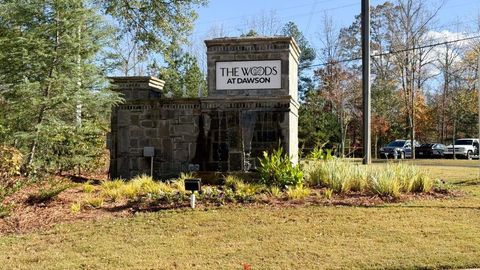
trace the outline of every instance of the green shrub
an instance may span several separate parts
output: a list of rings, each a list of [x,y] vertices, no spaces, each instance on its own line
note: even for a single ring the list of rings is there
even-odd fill
[[[308,159],[320,160],[323,159],[324,155],[323,149],[322,148],[317,146],[318,147],[313,148],[312,151],[305,157]]]
[[[263,153],[263,157],[259,158],[260,165],[258,169],[261,177],[262,183],[268,186],[278,186],[284,188],[290,186],[295,186],[303,184],[303,174],[298,165],[294,166],[291,162],[289,157],[283,153],[283,149],[280,147],[269,154],[268,152],[264,151]]]
[[[0,180],[4,179],[4,180],[16,175],[20,175],[20,170],[22,163],[23,156],[20,151],[15,148],[11,147],[3,146],[0,145]]]
[[[437,192],[447,194],[451,192],[451,191],[454,187],[452,183],[443,181],[441,180],[435,180],[437,181],[432,181],[432,189],[433,189]]]
[[[34,204],[43,203],[48,202],[52,200],[56,197],[62,192],[71,187],[69,184],[54,184],[53,186],[41,189],[37,192],[29,195],[27,199],[27,203]]]

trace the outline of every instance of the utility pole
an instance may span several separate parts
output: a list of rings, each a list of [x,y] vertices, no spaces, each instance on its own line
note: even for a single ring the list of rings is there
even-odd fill
[[[480,51],[477,56],[477,73],[476,84],[478,99],[478,132],[479,130],[478,137],[480,141]],[[479,158],[479,163],[480,161],[480,149],[477,149],[478,154]],[[480,180],[480,170],[479,173],[478,177]],[[480,145],[477,147],[480,148]]]
[[[361,23],[362,45],[362,81],[363,103],[363,147],[364,153],[363,164],[371,164],[371,121],[370,117],[371,113],[371,105],[370,100],[371,96],[370,89],[370,13],[369,0],[362,0],[361,5]]]

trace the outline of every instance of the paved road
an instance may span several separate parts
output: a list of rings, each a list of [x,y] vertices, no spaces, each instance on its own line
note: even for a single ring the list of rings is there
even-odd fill
[[[375,163],[398,162],[418,165],[421,166],[431,166],[454,167],[459,167],[480,168],[480,160],[465,160],[459,159],[455,160],[451,159],[417,159],[413,160],[409,159],[403,160],[394,160],[376,159],[372,161]]]

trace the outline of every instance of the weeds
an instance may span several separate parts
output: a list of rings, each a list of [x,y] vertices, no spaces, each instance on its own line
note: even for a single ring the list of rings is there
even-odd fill
[[[76,202],[71,204],[70,209],[72,214],[77,214],[81,211],[82,207],[82,203],[80,202]]]
[[[6,217],[10,215],[12,210],[14,206],[14,204],[12,201],[11,203],[7,204],[0,203],[0,218],[2,218]]]
[[[307,159],[318,160],[329,160],[333,159],[332,152],[332,150],[331,149],[327,149],[324,151],[321,146],[316,146],[318,147],[313,148],[311,152],[306,156]]]
[[[325,199],[329,200],[331,199],[333,194],[333,190],[328,188],[323,191],[323,195]]]

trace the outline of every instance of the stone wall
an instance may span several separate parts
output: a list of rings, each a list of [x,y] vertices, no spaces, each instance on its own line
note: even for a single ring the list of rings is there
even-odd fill
[[[111,78],[116,90],[126,99],[123,105],[113,108],[112,115],[110,147],[111,158],[110,167],[110,177],[130,179],[138,174],[150,174],[151,158],[144,156],[144,147],[154,147],[153,166],[153,177],[158,178],[176,177],[180,172],[192,171],[245,171],[255,169],[262,152],[282,146],[292,158],[293,162],[297,162],[298,154],[298,137],[297,71],[299,51],[293,39],[288,37],[225,38],[206,41],[207,49],[209,97],[190,99],[165,97],[163,88],[164,82],[154,77],[119,77]],[[218,90],[215,84],[215,69],[217,61],[239,63],[235,61],[248,61],[254,64],[264,60],[273,60],[281,69],[281,74],[276,77],[282,84],[275,84],[275,89],[260,89],[256,86],[252,89]]]
[[[175,176],[182,172],[193,170],[208,171],[237,171],[254,169],[257,164],[258,158],[264,150],[276,148],[279,144],[286,149],[289,134],[285,126],[289,125],[290,105],[288,99],[250,100],[221,102],[217,99],[165,99],[159,100],[130,102],[115,108],[112,119],[111,162],[110,173],[113,178],[121,177],[127,179],[143,173],[150,174],[150,158],[142,156],[144,147],[154,147],[155,151],[153,173],[156,178],[166,178]]]

